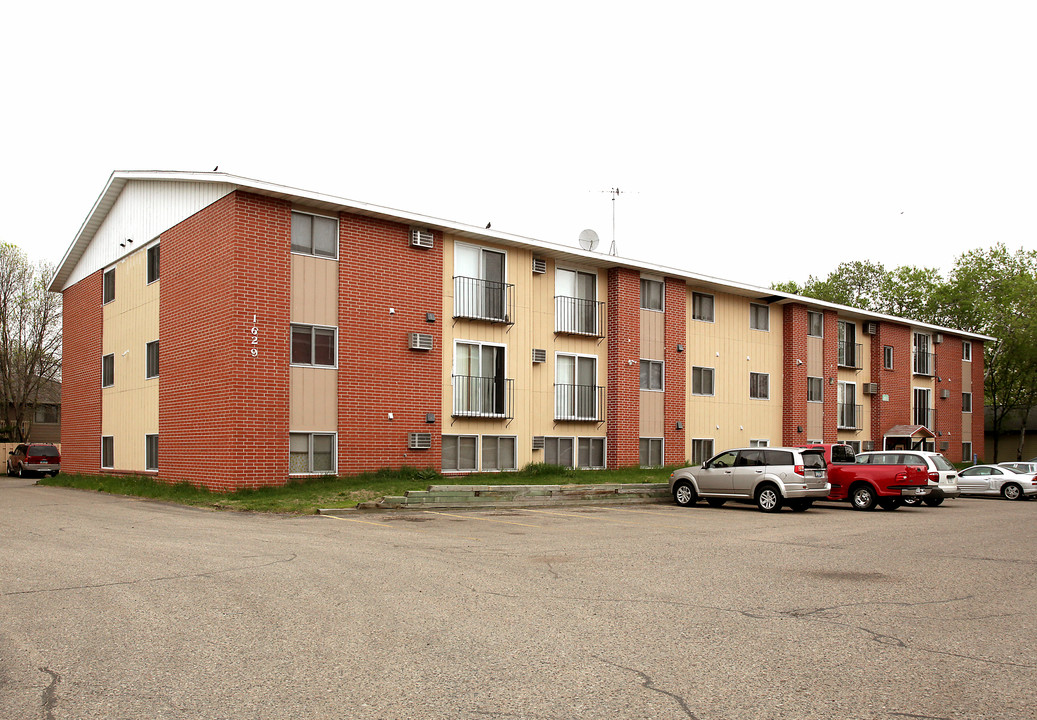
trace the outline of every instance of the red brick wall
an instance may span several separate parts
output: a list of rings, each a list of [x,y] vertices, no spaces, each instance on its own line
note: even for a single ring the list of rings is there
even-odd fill
[[[414,466],[438,469],[442,466],[441,453],[443,368],[443,353],[452,353],[452,348],[443,348],[443,247],[443,236],[436,231],[432,249],[413,248],[410,244],[410,226],[342,213],[340,219],[339,336],[339,471],[344,473],[388,467]],[[432,352],[408,350],[409,332],[432,333],[435,339]],[[431,450],[408,450],[409,432],[432,432]],[[435,423],[425,423],[427,412],[435,413]],[[434,324],[426,321],[426,312],[436,313]],[[501,434],[507,434],[502,421]]]
[[[61,458],[63,471],[95,474],[100,472],[100,445],[102,400],[101,385],[102,328],[103,324],[102,301],[102,271],[99,270],[63,291],[63,313],[65,320],[62,339],[62,359]]]
[[[878,383],[878,393],[872,400],[872,436],[876,449],[881,449],[885,432],[897,424],[911,424],[912,380],[912,333],[909,327],[886,322],[878,322],[878,333],[872,337],[872,381]],[[883,348],[886,344],[894,347],[893,371],[884,369]],[[882,401],[885,394],[889,397],[889,401]]]
[[[807,422],[807,387],[808,367],[807,363],[808,349],[808,311],[804,305],[796,304],[783,305],[783,350],[782,443],[787,446],[795,446],[803,443],[809,439],[806,434]]]
[[[288,471],[290,236],[290,208],[287,202],[237,191],[221,199],[162,234],[162,266],[160,300],[161,369],[159,423],[159,478],[171,482],[185,481],[218,490],[285,484]],[[250,345],[254,315],[259,344]]]
[[[986,457],[984,425],[985,408],[984,375],[984,349],[982,341],[972,340],[972,390],[973,396],[972,435],[973,451],[983,462]]]
[[[639,465],[640,347],[640,275],[638,271],[621,268],[610,268],[608,272],[608,337],[607,466],[611,468]]]
[[[838,315],[836,311],[824,310],[823,315],[824,330],[823,351],[823,442],[828,443],[838,442]]]
[[[684,464],[690,456],[690,450],[687,446],[685,429],[677,430],[677,422],[686,423],[687,383],[687,352],[677,352],[677,343],[686,346],[687,340],[686,306],[688,293],[686,284],[682,279],[666,278],[664,285],[665,290],[664,311],[664,336],[665,340],[664,361],[665,374],[664,387],[664,463],[668,465]]]

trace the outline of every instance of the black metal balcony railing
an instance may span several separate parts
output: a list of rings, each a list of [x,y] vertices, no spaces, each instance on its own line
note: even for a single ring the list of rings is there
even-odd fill
[[[454,276],[454,317],[484,320],[509,324],[514,324],[514,285],[505,283],[469,277]]]
[[[556,325],[555,332],[603,337],[606,326],[604,311],[605,303],[597,301],[565,296],[555,296],[555,309]]]
[[[454,375],[452,379],[453,391],[453,417],[468,417],[513,419],[514,391],[514,380],[509,378]]]
[[[913,370],[914,374],[928,376],[935,376],[935,353],[920,351],[914,351]]]
[[[837,405],[838,412],[837,423],[839,429],[861,429],[862,413],[862,405],[846,404],[841,404]]]
[[[605,386],[591,385],[555,384],[555,419],[566,421],[584,421],[603,422],[603,415],[605,407]]]
[[[915,425],[920,425],[932,430],[935,428],[935,410],[931,408],[919,407],[914,408],[912,415]]]
[[[858,369],[862,369],[862,345],[844,341],[837,343],[838,354],[837,363],[839,367]]]

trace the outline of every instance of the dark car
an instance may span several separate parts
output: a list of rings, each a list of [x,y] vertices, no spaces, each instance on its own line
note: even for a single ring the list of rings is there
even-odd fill
[[[24,443],[17,446],[14,450],[9,452],[9,457],[7,461],[7,475],[12,476],[25,477],[27,473],[56,476],[60,471],[60,452],[54,445],[43,443]]]

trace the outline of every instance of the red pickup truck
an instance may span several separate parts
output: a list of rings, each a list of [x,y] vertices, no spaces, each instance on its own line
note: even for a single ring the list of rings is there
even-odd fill
[[[848,445],[837,443],[806,444],[800,447],[823,449],[831,488],[827,501],[849,501],[855,510],[872,510],[877,505],[887,510],[894,510],[900,507],[906,497],[924,497],[931,492],[928,480],[928,468],[922,465],[891,465],[857,464],[854,452]]]

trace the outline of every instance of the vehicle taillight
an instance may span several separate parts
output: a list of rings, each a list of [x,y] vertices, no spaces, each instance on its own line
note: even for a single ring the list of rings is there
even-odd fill
[[[802,476],[805,476],[804,466],[802,465],[796,465],[795,464],[794,469],[795,474]]]
[[[933,482],[938,482],[939,480],[939,473],[937,472],[929,472],[928,475],[929,480]]]

